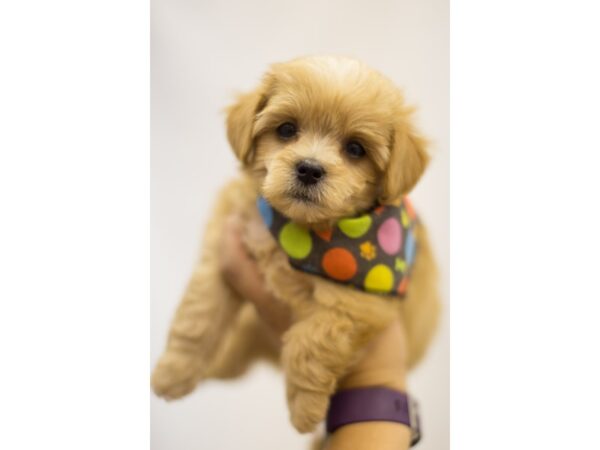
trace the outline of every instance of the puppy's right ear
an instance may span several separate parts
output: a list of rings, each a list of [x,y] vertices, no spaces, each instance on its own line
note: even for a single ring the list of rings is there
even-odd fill
[[[239,96],[236,103],[227,108],[227,134],[229,142],[238,159],[245,165],[249,164],[252,160],[255,134],[254,131],[254,126],[256,115],[266,106],[267,100],[267,90],[264,82],[259,88],[252,92],[247,94],[243,94]]]

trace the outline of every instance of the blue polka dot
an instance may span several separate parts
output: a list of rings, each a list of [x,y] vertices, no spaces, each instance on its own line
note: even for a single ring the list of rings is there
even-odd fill
[[[414,238],[414,234],[410,231],[407,235],[405,246],[405,259],[407,263],[409,266],[413,263],[415,255],[415,251],[416,243]]]
[[[272,224],[273,220],[273,210],[264,197],[259,197],[257,201],[257,206],[262,217],[267,227],[270,228]]]

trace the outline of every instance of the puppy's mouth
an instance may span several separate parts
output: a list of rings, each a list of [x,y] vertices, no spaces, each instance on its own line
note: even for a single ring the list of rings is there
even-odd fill
[[[305,204],[316,205],[320,203],[319,198],[319,193],[320,189],[316,186],[302,186],[294,185],[289,188],[287,194],[289,198],[296,202]]]
[[[305,192],[292,192],[288,195],[296,201],[304,203],[312,204],[316,204],[318,202],[317,201],[314,197],[309,194]]]

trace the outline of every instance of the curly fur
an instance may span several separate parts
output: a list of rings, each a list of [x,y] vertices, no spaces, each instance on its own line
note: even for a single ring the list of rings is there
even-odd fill
[[[417,183],[427,164],[426,142],[415,130],[411,121],[411,109],[405,105],[402,94],[387,78],[354,60],[331,57],[310,57],[273,65],[256,90],[241,96],[228,111],[227,127],[230,144],[243,166],[240,177],[226,186],[218,199],[206,232],[202,255],[173,321],[166,349],[153,374],[152,385],[157,394],[168,399],[178,398],[190,392],[200,380],[210,377],[227,378],[241,375],[252,361],[260,357],[280,362],[286,376],[288,404],[293,425],[301,432],[311,431],[324,418],[330,396],[350,366],[358,360],[366,344],[399,316],[406,332],[406,366],[411,367],[423,356],[436,326],[439,306],[435,265],[424,226],[419,223],[416,233],[419,249],[406,298],[402,300],[351,289],[291,268],[287,257],[262,224],[255,205],[257,195],[262,195],[276,208],[294,220],[317,229],[372,206],[377,201],[386,204],[396,203]],[[219,248],[223,223],[232,213],[241,216],[246,225],[245,243],[261,269],[269,290],[293,310],[294,323],[284,336],[281,347],[274,342],[250,305],[236,295],[226,283],[219,269]],[[316,160],[326,171],[325,179],[306,192],[311,201],[301,201],[293,196],[298,188],[294,180],[294,164],[303,159]],[[359,140],[368,154],[360,160],[349,158],[342,150],[349,139]],[[275,129],[287,120],[296,123],[299,133],[294,138],[284,140],[277,136]]]

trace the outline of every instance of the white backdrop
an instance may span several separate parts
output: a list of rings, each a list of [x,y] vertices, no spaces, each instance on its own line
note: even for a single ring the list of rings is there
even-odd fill
[[[447,0],[383,0],[363,2],[305,0],[300,2],[231,1],[153,0],[151,24],[151,139],[151,364],[155,363],[164,345],[169,323],[197,255],[199,239],[217,190],[236,173],[236,162],[227,145],[222,108],[231,102],[234,92],[252,88],[270,63],[308,54],[340,54],[359,58],[386,74],[404,88],[407,98],[418,107],[418,121],[422,130],[433,142],[433,161],[428,171],[411,196],[422,218],[429,228],[441,269],[443,299],[445,307],[441,329],[425,362],[410,375],[411,392],[420,401],[423,414],[424,438],[418,448],[422,450],[443,450],[449,447],[448,233],[449,110],[449,21]],[[282,378],[276,371],[259,364],[243,379],[229,383],[209,382],[183,400],[168,404],[153,396],[151,400],[151,437],[153,450],[305,449],[309,438],[298,435],[288,422]]]

